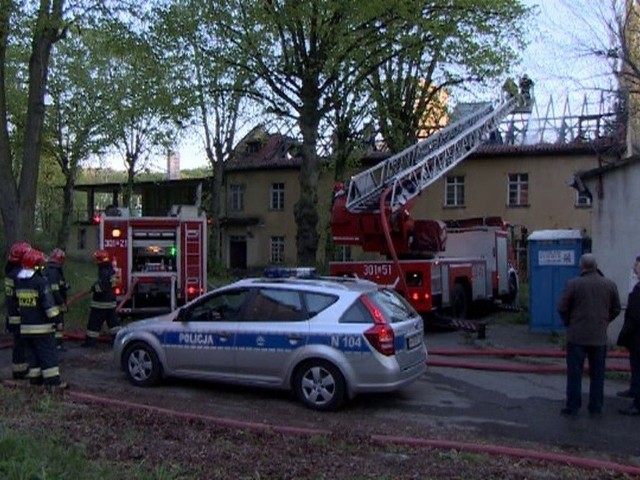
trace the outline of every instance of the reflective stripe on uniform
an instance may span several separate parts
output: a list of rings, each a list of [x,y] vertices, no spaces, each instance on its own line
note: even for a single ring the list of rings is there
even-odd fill
[[[13,279],[9,277],[5,277],[5,295],[7,298],[13,295],[14,289],[14,281]]]
[[[46,310],[46,312],[45,312],[48,318],[53,318],[59,315],[60,314],[60,310],[57,305],[52,307]]]
[[[89,330],[86,331],[86,336],[89,338],[98,338],[100,334],[100,332],[93,331]]]
[[[55,338],[58,339],[63,339],[64,337],[64,333],[62,331],[56,330],[55,334]]]
[[[116,335],[121,328],[121,326],[115,326],[109,329],[109,334],[112,335]]]
[[[12,325],[20,325],[21,319],[21,317],[19,316],[9,316],[9,324]]]
[[[31,325],[20,324],[20,334],[45,334],[54,332],[54,326],[50,323],[45,324]]]
[[[36,379],[41,377],[42,373],[41,368],[37,367],[35,368],[30,368],[27,374],[27,378],[32,379]]]
[[[99,301],[91,301],[91,305],[90,303],[91,308],[102,309],[114,309],[116,306],[116,301],[101,302]]]
[[[42,375],[44,379],[47,379],[61,375],[60,374],[59,368],[57,365],[56,367],[52,367],[47,369],[42,370]]]
[[[16,363],[12,364],[12,372],[15,373],[26,373],[28,370],[29,365],[26,363]]]

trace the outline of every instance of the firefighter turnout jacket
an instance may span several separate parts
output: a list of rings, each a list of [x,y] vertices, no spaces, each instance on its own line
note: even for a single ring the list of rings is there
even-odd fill
[[[60,306],[66,306],[68,290],[69,286],[64,276],[62,265],[55,262],[47,262],[45,266],[45,275],[49,281],[54,299],[55,303]]]
[[[98,280],[93,284],[92,289],[93,294],[91,304],[91,308],[103,310],[116,308],[116,296],[114,290],[116,275],[115,271],[111,263],[101,263],[98,268]]]
[[[21,269],[21,265],[19,263],[7,262],[5,266],[5,298],[7,309],[7,330],[12,333],[19,332],[20,320],[20,314],[18,308],[17,299],[15,296],[15,285],[18,273]]]
[[[20,313],[20,332],[22,336],[53,333],[59,320],[59,315],[60,311],[54,300],[48,281],[40,271],[28,269],[22,269],[17,276],[14,293]]]

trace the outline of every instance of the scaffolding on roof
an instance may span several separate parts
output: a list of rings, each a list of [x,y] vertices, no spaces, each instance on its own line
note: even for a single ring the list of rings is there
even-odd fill
[[[586,143],[605,140],[620,140],[623,136],[626,120],[626,101],[616,92],[601,92],[596,100],[585,94],[577,112],[573,111],[569,95],[565,98],[561,113],[557,113],[554,99],[551,95],[545,109],[540,108],[539,102],[534,102],[530,111],[516,110],[500,124],[499,131],[503,144],[518,146],[523,145]]]

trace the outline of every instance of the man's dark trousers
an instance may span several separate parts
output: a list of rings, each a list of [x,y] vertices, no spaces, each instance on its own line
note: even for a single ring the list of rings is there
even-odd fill
[[[567,371],[567,402],[566,407],[573,411],[578,411],[582,404],[582,376],[585,358],[588,360],[590,380],[589,402],[588,409],[590,413],[601,413],[604,399],[604,387],[605,365],[607,348],[606,345],[598,346],[580,345],[568,342],[566,355]]]

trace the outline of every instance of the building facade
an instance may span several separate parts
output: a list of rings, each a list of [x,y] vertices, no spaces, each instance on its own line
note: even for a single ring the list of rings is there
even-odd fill
[[[513,247],[522,267],[526,265],[526,239],[528,232],[544,229],[578,229],[587,237],[591,235],[592,197],[570,186],[577,173],[615,162],[622,156],[625,140],[619,126],[625,124],[617,111],[606,110],[600,115],[580,115],[576,118],[562,120],[549,138],[548,121],[540,123],[542,130],[530,126],[530,111],[515,111],[489,141],[421,193],[411,213],[414,218],[448,220],[499,215],[510,227]],[[290,138],[256,128],[237,145],[233,158],[226,162],[221,203],[220,227],[220,238],[209,240],[219,245],[222,265],[233,271],[258,270],[271,265],[293,266],[297,264],[295,206],[300,196],[299,177],[301,161],[296,143]],[[161,215],[173,204],[193,204],[197,188],[207,188],[211,179],[188,179],[136,185],[135,191],[142,195],[142,211],[144,215]],[[316,267],[334,259],[361,259],[365,255],[356,247],[327,247],[334,178],[333,171],[328,164],[321,171],[318,188],[319,238]],[[89,221],[76,226],[76,245],[69,248],[70,253],[90,255],[98,238]],[[385,161],[391,154],[380,150],[367,153],[351,174]],[[78,186],[92,197],[96,190],[110,187],[94,186]],[[94,208],[93,202],[88,202],[88,220]]]

